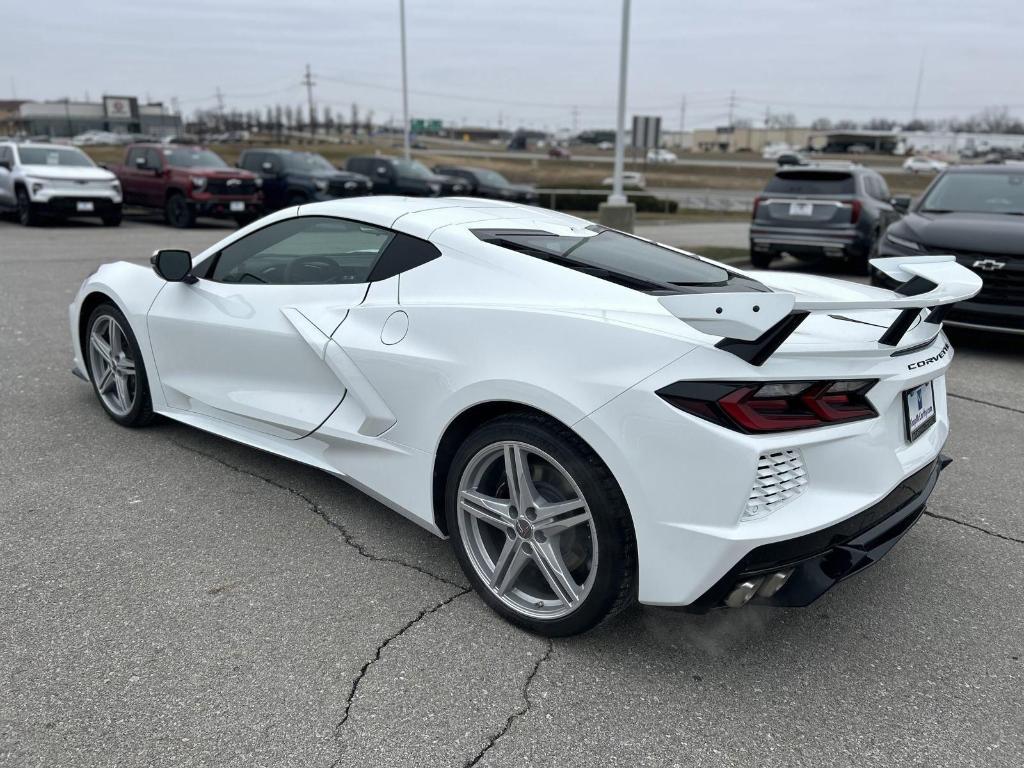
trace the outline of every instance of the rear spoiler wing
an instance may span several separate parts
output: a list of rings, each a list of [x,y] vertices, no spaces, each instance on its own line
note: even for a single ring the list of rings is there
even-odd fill
[[[973,297],[982,287],[981,277],[958,263],[953,255],[929,255],[925,256],[879,258],[869,261],[874,268],[901,284],[890,295],[881,299],[844,300],[801,298],[786,292],[756,293],[682,294],[659,297],[659,302],[672,314],[701,332],[724,337],[715,345],[758,367],[763,364],[812,312],[872,310],[899,310],[900,314],[879,339],[880,345],[897,346],[924,308],[930,310],[924,321],[939,327],[949,308],[955,303]]]

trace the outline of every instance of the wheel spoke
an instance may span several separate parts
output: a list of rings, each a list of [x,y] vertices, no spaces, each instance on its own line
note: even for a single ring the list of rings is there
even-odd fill
[[[132,359],[125,357],[120,362],[118,366],[119,370],[126,376],[135,376],[135,364]]]
[[[579,600],[580,590],[569,573],[556,542],[549,541],[544,543],[536,542],[533,547],[534,555],[534,560],[542,574],[557,597],[569,607],[573,606]]]
[[[104,394],[108,391],[114,382],[115,376],[113,366],[109,366],[103,373],[96,385],[99,393]]]
[[[110,343],[110,348],[111,356],[115,361],[122,352],[123,347],[122,343],[120,330],[112,316],[109,320],[109,331],[108,336]]]
[[[530,507],[535,506],[536,493],[533,484],[526,452],[520,445],[509,443],[504,446],[504,463],[507,481],[513,505],[521,512]]]
[[[98,332],[98,328],[95,328],[90,335],[90,343],[103,360],[108,363],[112,363],[112,356],[109,344],[102,338]]]
[[[536,518],[534,522],[534,529],[544,531],[546,535],[554,535],[568,529],[591,521],[591,516],[583,499],[576,499],[553,503],[541,503],[536,508]]]
[[[120,408],[127,411],[130,407],[131,403],[127,382],[127,377],[115,371],[114,376],[116,391],[116,395]]]
[[[507,540],[496,562],[490,585],[499,595],[503,595],[513,586],[525,566],[529,561],[529,557],[524,549],[522,541],[518,540]]]
[[[473,490],[463,490],[460,494],[460,504],[465,511],[477,518],[492,525],[504,528],[514,525],[514,521],[509,512],[511,505],[509,501],[488,496]]]

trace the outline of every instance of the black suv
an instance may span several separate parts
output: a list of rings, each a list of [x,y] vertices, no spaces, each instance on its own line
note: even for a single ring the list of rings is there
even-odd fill
[[[909,197],[892,197],[883,177],[875,171],[858,165],[823,165],[778,169],[754,204],[750,233],[751,262],[757,268],[767,268],[773,259],[787,253],[801,260],[812,261],[824,257],[846,259],[858,272],[866,273],[868,261],[876,251],[881,234],[908,209],[911,201]]]
[[[386,156],[362,156],[349,158],[346,163],[347,170],[366,175],[373,181],[375,193],[383,194],[431,197],[451,195],[463,195],[468,193],[468,184],[461,179],[438,175],[432,172],[424,165],[418,161]]]
[[[1024,333],[1024,167],[1011,165],[971,165],[949,168],[934,180],[908,215],[888,228],[878,248],[879,256],[904,258],[934,254],[952,254],[960,264],[976,272],[983,280],[982,290],[970,300],[956,303],[948,314],[946,322],[974,328]],[[896,282],[872,269],[872,283],[894,288]]]
[[[533,186],[512,184],[501,174],[492,170],[476,167],[470,167],[443,165],[438,165],[433,168],[435,173],[445,176],[459,178],[465,181],[468,186],[467,194],[478,197],[502,200],[533,205],[539,204],[539,197]]]
[[[366,176],[337,169],[321,155],[310,152],[275,149],[250,149],[242,152],[238,162],[239,167],[262,176],[263,182],[262,188],[265,210],[272,211],[285,207],[338,198],[372,194],[374,184]]]

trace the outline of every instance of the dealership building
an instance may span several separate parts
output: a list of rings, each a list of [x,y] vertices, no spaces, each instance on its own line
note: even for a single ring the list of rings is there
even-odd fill
[[[19,134],[31,136],[70,137],[90,130],[132,134],[146,134],[156,136],[168,136],[180,133],[182,129],[181,115],[171,112],[160,102],[141,104],[135,96],[105,96],[98,102],[73,101],[69,100],[40,102],[28,101],[20,103],[14,116],[9,121]]]

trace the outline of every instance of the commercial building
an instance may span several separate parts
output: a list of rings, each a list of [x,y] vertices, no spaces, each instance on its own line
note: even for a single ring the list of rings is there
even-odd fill
[[[182,129],[181,115],[172,113],[161,103],[140,104],[136,97],[104,95],[99,102],[73,101],[69,100],[42,102],[26,101],[19,104],[15,118],[11,121],[14,132],[29,136],[70,137],[88,131],[107,131],[115,133],[144,134],[161,137],[180,133]]]

